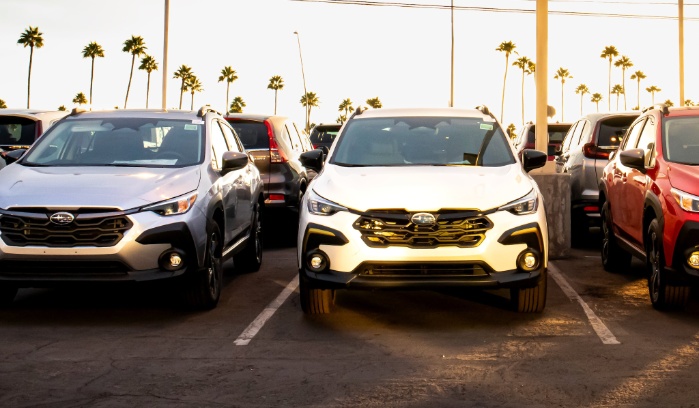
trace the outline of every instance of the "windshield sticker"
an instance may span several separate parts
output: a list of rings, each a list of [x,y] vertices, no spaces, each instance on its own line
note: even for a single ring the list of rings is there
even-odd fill
[[[481,125],[480,123],[480,129],[485,130],[493,130],[493,125],[489,124],[482,123]]]
[[[185,124],[184,127],[185,130],[197,130],[197,126],[194,124]]]
[[[204,121],[202,120],[192,120],[192,124],[199,125],[205,124],[204,123]]]

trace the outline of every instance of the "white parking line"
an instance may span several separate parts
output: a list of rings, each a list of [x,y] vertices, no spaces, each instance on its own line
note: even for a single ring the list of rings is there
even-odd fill
[[[276,299],[272,301],[238,337],[234,342],[236,345],[241,346],[247,345],[254,337],[264,325],[269,318],[271,318],[278,309],[285,301],[296,289],[298,285],[298,277],[295,276],[287,285],[277,297]]]
[[[582,299],[575,291],[565,279],[557,268],[553,264],[549,263],[548,268],[549,275],[553,278],[570,300],[576,300],[582,307],[591,325],[603,344],[609,345],[620,344],[620,343],[607,327]]]

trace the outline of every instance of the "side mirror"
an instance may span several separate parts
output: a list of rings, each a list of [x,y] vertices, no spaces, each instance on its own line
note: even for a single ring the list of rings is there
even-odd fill
[[[319,173],[323,167],[324,163],[325,155],[321,149],[316,149],[311,151],[305,152],[300,155],[299,159],[303,166],[311,169]]]
[[[525,149],[522,153],[522,162],[524,170],[527,172],[537,168],[543,167],[546,163],[548,159],[548,155],[545,153],[537,150],[529,149]]]
[[[238,152],[224,152],[222,159],[222,168],[221,173],[225,175],[229,172],[244,168],[248,164],[250,159],[246,153]]]
[[[644,174],[646,172],[645,163],[645,153],[643,149],[628,149],[630,150],[625,150],[618,153],[621,163],[626,166],[640,171]]]
[[[4,151],[0,153],[0,155],[5,161],[8,165],[15,162],[21,158],[22,156],[26,151],[26,149],[16,149],[18,150],[14,150],[7,152]]]

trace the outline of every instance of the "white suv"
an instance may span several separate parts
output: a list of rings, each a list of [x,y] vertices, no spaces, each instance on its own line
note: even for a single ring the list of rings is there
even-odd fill
[[[545,213],[539,189],[527,171],[545,165],[547,157],[543,152],[525,150],[520,163],[499,123],[487,109],[474,110],[444,109],[394,109],[358,110],[346,123],[327,157],[319,150],[303,153],[300,160],[307,166],[321,172],[311,184],[303,200],[298,237],[298,262],[302,308],[305,313],[329,313],[336,289],[475,287],[480,288],[510,288],[513,306],[520,312],[540,312],[545,308],[548,237]]]

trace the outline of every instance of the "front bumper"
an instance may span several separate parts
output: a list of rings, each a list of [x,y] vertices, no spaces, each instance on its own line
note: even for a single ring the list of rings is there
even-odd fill
[[[448,245],[425,248],[402,246],[370,247],[362,238],[361,232],[351,226],[360,215],[347,212],[337,213],[331,216],[315,216],[303,210],[298,237],[298,266],[301,278],[306,280],[310,286],[318,288],[430,288],[453,287],[497,288],[534,287],[544,275],[547,265],[548,238],[544,211],[541,207],[536,214],[517,216],[504,211],[487,214],[492,223],[492,228],[486,232],[483,241],[475,247],[463,247]],[[540,262],[534,270],[525,271],[517,267],[517,259],[526,250],[534,250],[539,256]],[[318,253],[328,262],[320,272],[311,265],[311,258]]]
[[[119,242],[112,246],[82,246],[62,247],[33,245],[19,246],[8,244],[0,232],[0,281],[9,282],[18,286],[36,286],[51,285],[61,282],[100,282],[123,281],[144,281],[165,279],[183,275],[186,271],[196,269],[203,263],[206,234],[205,230],[206,220],[202,213],[194,209],[185,214],[165,217],[149,212],[143,212],[127,215],[133,225],[125,232]],[[163,267],[160,258],[174,249],[184,258],[184,266],[174,271]]]
[[[672,281],[682,284],[686,284],[699,285],[699,270],[688,265],[687,260],[690,254],[699,250],[699,221],[686,221],[682,226],[675,239],[675,245],[673,253],[672,264],[672,268],[667,268],[668,276]]]

